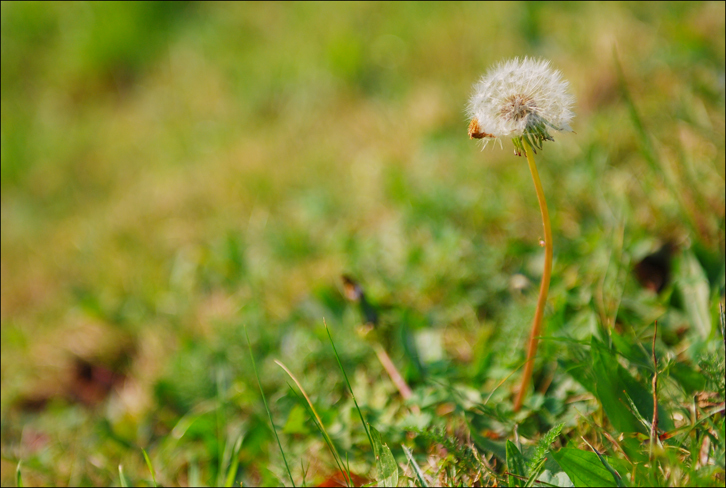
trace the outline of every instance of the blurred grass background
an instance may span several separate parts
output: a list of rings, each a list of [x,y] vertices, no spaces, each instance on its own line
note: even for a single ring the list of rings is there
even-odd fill
[[[243,326],[247,327],[276,422],[287,429],[289,456],[310,465],[310,478],[323,477],[329,461],[298,412],[274,358],[282,358],[314,394],[343,447],[354,450],[365,444],[340,379],[321,324],[325,317],[362,403],[377,422],[391,426],[400,403],[372,353],[352,331],[361,318],[342,296],[340,276],[352,274],[382,310],[383,339],[414,388],[432,373],[486,394],[521,362],[539,281],[541,224],[532,182],[524,159],[513,157],[510,143],[483,150],[467,138],[464,109],[473,84],[493,63],[515,56],[545,57],[564,73],[576,98],[574,134],[561,134],[537,159],[553,220],[555,263],[546,334],[586,339],[599,324],[663,325],[663,340],[694,356],[713,332],[724,285],[724,3],[356,3],[352,4],[102,3],[2,3],[2,252],[2,485],[12,484],[17,460],[23,460],[27,484],[117,484],[118,463],[135,483],[150,477],[136,446],[148,448],[163,484],[219,481],[226,440],[243,436],[239,482],[276,484],[284,471],[269,431],[246,350]],[[662,295],[642,288],[630,271],[635,263],[667,242],[675,244],[672,278]],[[504,402],[517,381],[511,380],[496,393]],[[559,345],[545,342],[543,356],[553,358]],[[419,345],[413,356],[405,341]]]

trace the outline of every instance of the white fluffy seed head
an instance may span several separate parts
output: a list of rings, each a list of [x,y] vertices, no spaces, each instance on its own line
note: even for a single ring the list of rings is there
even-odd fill
[[[543,140],[552,140],[548,129],[573,131],[569,125],[574,115],[571,110],[575,98],[568,93],[568,82],[563,79],[560,72],[551,68],[549,61],[532,59],[526,57],[522,60],[516,58],[499,64],[488,72],[475,86],[467,108],[467,112],[472,122],[469,128],[469,136],[484,139],[485,144],[490,140],[505,137],[514,139],[529,138],[536,146],[540,146]]]

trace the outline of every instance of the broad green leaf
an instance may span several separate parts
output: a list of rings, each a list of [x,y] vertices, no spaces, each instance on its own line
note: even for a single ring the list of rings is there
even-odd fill
[[[676,380],[681,387],[685,390],[687,394],[693,394],[694,392],[701,391],[706,387],[706,380],[702,373],[700,373],[686,364],[679,362],[673,364],[669,371],[670,376]]]
[[[647,434],[648,430],[639,422],[630,405],[629,397],[639,412],[649,423],[652,419],[653,407],[652,393],[645,386],[641,384],[620,364],[612,351],[608,350],[604,344],[593,338],[591,342],[591,353],[593,370],[595,374],[596,384],[596,395],[599,399],[608,418],[615,429],[620,432],[639,432]],[[664,409],[659,408],[660,427],[667,431],[673,427],[670,417]]]
[[[576,487],[617,487],[618,483],[612,474],[604,467],[599,458],[595,453],[571,448],[564,448],[559,451],[551,453],[554,458]]]
[[[385,487],[396,487],[398,482],[398,467],[394,458],[388,446],[382,442],[380,434],[374,427],[370,426],[370,431],[373,443],[376,460],[376,464],[378,472],[377,479],[378,486]]]
[[[615,430],[622,432],[645,432],[645,428],[639,423],[628,407],[628,403],[623,391],[627,390],[626,384],[619,378],[629,376],[628,371],[620,372],[622,367],[604,345],[593,337],[591,343],[591,350],[592,364],[596,380],[596,395]],[[637,399],[630,395],[640,410],[643,397],[642,393],[647,397],[647,392],[643,387],[643,392],[639,392]],[[641,411],[648,411],[644,407]]]
[[[613,331],[611,335],[613,344],[616,350],[626,358],[631,364],[643,367],[652,367],[652,360],[650,354],[651,344],[641,347],[640,341],[631,337],[625,337]]]
[[[553,475],[549,470],[545,470],[538,478],[538,481],[551,485],[559,487],[567,488],[574,487],[572,482],[568,476],[565,471],[560,471]]]
[[[558,359],[561,368],[571,376],[587,390],[594,395],[597,395],[595,386],[596,380],[592,367],[591,360],[591,356],[583,345],[577,344],[568,344],[568,352],[566,356]]]
[[[506,449],[507,467],[509,472],[522,477],[526,477],[525,466],[526,464],[523,456],[514,443],[508,440],[506,444]],[[509,485],[519,487],[523,486],[522,480],[513,476],[509,476]]]
[[[612,476],[616,481],[618,487],[623,487],[622,480],[620,474],[615,470],[612,467],[608,462],[606,458],[599,453],[592,445],[583,438],[585,442],[594,452],[603,466]]]
[[[495,441],[479,434],[473,427],[470,431],[475,445],[478,449],[484,452],[488,452],[493,454],[501,461],[506,461],[506,449],[504,444],[500,441]]]
[[[283,428],[283,433],[288,434],[308,434],[311,433],[305,423],[308,416],[306,409],[301,405],[295,405],[291,410],[287,420]]]

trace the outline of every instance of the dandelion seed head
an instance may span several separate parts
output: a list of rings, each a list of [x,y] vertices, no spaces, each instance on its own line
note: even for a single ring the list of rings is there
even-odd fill
[[[572,131],[569,125],[574,115],[571,110],[575,98],[568,92],[568,82],[563,79],[560,72],[551,68],[549,61],[526,58],[521,60],[517,58],[500,63],[484,75],[475,86],[467,108],[468,115],[472,122],[469,127],[469,137],[483,139],[485,146],[489,140],[506,137],[517,139],[524,137],[532,140],[537,147],[545,140],[552,140],[549,129]]]

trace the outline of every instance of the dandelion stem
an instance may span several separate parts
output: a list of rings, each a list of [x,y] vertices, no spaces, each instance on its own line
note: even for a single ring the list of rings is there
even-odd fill
[[[531,380],[536,352],[542,331],[544,313],[550,282],[553,254],[552,233],[547,205],[533,155],[534,150],[524,137],[522,141],[535,186],[541,212],[544,230],[545,260],[539,295],[535,314],[529,339],[526,361],[520,389],[515,400],[514,408],[515,412],[520,410]]]

